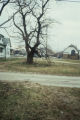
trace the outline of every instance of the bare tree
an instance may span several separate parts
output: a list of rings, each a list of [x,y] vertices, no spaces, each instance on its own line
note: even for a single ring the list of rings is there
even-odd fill
[[[35,55],[36,53],[39,57],[40,55],[38,51],[38,47],[42,44],[43,44],[44,38],[45,40],[46,32],[46,27],[48,27],[49,23],[50,25],[49,19],[46,18],[47,11],[48,7],[48,4],[50,0],[26,0],[20,1],[22,0],[17,0],[16,7],[19,11],[19,14],[15,15],[13,18],[13,22],[15,26],[19,31],[19,33],[22,37],[25,42],[25,46],[27,54],[27,62],[28,64],[32,64],[33,62],[34,53]],[[17,20],[18,19],[20,20]]]
[[[0,0],[0,16],[1,16],[4,9],[8,4],[13,4],[14,3],[15,5],[16,1],[17,0]],[[6,24],[13,19],[13,16],[19,12],[17,11],[11,15],[12,16],[7,19],[8,20],[4,19],[5,21],[1,23],[0,24],[0,28],[4,28],[5,23]]]
[[[17,1],[13,0],[0,0],[1,7],[0,10],[0,17],[2,13],[4,8],[9,4],[7,3],[15,3]]]
[[[11,0],[7,0],[3,1],[5,0],[0,0],[0,4],[2,4],[0,11],[0,15],[1,15],[3,10],[5,7],[10,1]]]

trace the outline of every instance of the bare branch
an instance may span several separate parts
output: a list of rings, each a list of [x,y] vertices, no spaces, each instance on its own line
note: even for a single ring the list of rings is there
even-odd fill
[[[16,28],[17,28],[22,34],[24,38],[24,33],[20,27],[15,23],[14,16],[13,17],[13,22]]]
[[[11,0],[7,0],[7,1],[4,2],[3,0],[3,4],[0,11],[0,17],[4,8],[10,1]]]
[[[11,20],[12,20],[15,15],[19,12],[19,10],[15,12],[9,19],[5,21],[1,24],[0,23],[0,27],[1,27],[7,23]]]

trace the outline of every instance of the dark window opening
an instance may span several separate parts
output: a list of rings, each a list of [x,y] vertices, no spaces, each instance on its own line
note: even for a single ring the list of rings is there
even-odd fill
[[[75,56],[75,50],[72,50],[71,52],[71,56]]]
[[[3,51],[3,48],[0,48],[0,53],[4,52]]]

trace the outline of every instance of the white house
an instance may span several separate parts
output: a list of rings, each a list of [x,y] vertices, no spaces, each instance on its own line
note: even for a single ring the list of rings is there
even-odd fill
[[[9,38],[5,38],[4,36],[0,34],[0,58],[9,58],[10,56],[10,49],[11,45],[10,40]]]
[[[63,58],[65,58],[68,59],[66,58],[73,59],[79,59],[80,55],[80,52],[76,46],[72,45],[68,46],[65,50],[64,48],[63,54]]]

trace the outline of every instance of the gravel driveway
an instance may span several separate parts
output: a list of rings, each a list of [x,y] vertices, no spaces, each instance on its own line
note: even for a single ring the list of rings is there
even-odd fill
[[[29,81],[37,83],[44,85],[52,86],[56,86],[69,87],[75,87],[80,88],[80,77],[76,77],[62,76],[47,75],[36,74],[30,73],[24,73],[26,74],[22,73],[8,72],[0,72],[0,81],[10,81],[8,82],[16,81]]]

